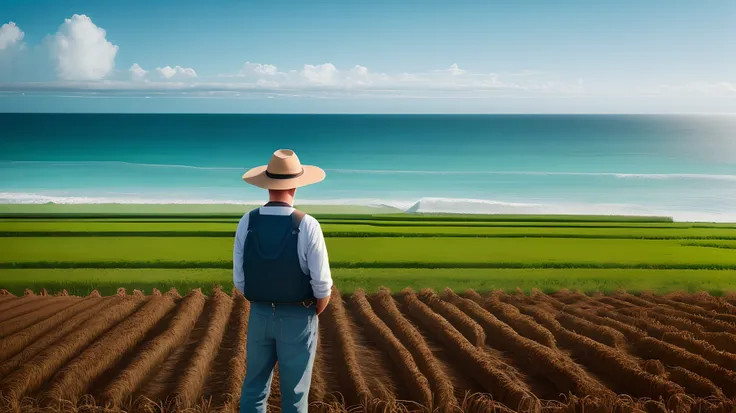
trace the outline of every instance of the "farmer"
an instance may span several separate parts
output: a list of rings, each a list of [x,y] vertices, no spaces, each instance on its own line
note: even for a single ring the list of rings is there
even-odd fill
[[[240,400],[240,413],[260,412],[265,413],[275,364],[279,365],[281,402],[282,412],[307,412],[309,392],[318,336],[318,317],[328,305],[332,284],[327,252],[322,231],[317,219],[293,208],[296,188],[322,181],[326,173],[318,167],[301,164],[294,151],[282,149],[275,152],[267,165],[254,168],[242,175],[245,182],[268,190],[270,202],[243,215],[236,230],[233,254],[233,274],[234,284],[250,302],[246,352],[246,372]]]

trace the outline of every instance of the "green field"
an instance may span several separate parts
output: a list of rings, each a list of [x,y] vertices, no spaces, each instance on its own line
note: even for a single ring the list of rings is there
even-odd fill
[[[324,231],[336,285],[346,293],[356,288],[375,289],[382,285],[394,289],[413,287],[527,290],[538,288],[547,291],[563,288],[608,292],[615,289],[668,291],[672,290],[721,292],[734,290],[732,282],[736,273],[736,224],[674,223],[666,217],[512,216],[397,214],[392,209],[360,210],[313,207],[311,212],[320,222]],[[103,208],[99,206],[0,206],[0,287],[20,295],[25,288],[63,290],[84,295],[95,288],[106,294],[119,288],[149,290],[175,287],[183,291],[200,287],[208,289],[216,283],[232,289],[232,253],[234,230],[245,206],[209,206],[201,210],[190,206],[159,206]]]
[[[555,269],[333,269],[333,279],[343,293],[360,288],[373,293],[383,286],[395,291],[408,287],[417,289],[426,287],[440,291],[447,286],[458,292],[470,288],[480,291],[501,289],[510,292],[518,289],[526,292],[537,289],[547,293],[566,288],[588,292],[611,292],[623,288],[630,292],[651,291],[661,293],[676,291],[706,291],[714,295],[720,295],[728,291],[736,291],[736,271],[669,270],[579,269],[559,270]],[[2,287],[17,295],[21,295],[27,287],[37,292],[44,288],[50,291],[60,291],[65,288],[70,294],[85,295],[95,289],[104,295],[114,294],[120,286],[130,293],[136,288],[149,295],[154,287],[163,292],[173,287],[183,292],[200,287],[206,294],[215,285],[221,285],[227,292],[233,289],[232,271],[224,269],[12,269],[0,271]]]

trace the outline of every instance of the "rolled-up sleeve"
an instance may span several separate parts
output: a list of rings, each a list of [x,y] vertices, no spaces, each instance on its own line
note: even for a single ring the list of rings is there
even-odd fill
[[[333,283],[329,262],[328,253],[323,233],[320,225],[317,220],[309,216],[307,224],[307,228],[308,240],[306,244],[306,260],[311,278],[311,284],[315,298],[324,298],[330,296],[331,290]]]
[[[242,293],[244,293],[245,277],[243,270],[243,263],[244,243],[247,232],[248,224],[248,214],[246,214],[239,223],[236,232],[233,250],[233,278],[234,286]]]

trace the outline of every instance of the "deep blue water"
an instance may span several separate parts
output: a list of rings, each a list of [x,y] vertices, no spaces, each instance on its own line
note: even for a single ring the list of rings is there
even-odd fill
[[[684,116],[410,115],[262,115],[0,114],[0,202],[245,202],[262,199],[263,193],[240,180],[246,169],[265,163],[276,148],[294,149],[303,163],[321,165],[328,173],[325,182],[298,190],[301,201],[364,203],[386,203],[407,206],[423,198],[425,207],[468,209],[507,212],[518,212],[664,213],[685,219],[693,217],[736,220],[736,117]],[[468,203],[449,199],[468,199],[493,201]],[[442,203],[426,198],[447,198]]]

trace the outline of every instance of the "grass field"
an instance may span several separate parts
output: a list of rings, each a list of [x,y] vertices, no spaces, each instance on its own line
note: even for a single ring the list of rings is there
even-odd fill
[[[410,286],[421,286],[439,291],[446,287],[459,291],[471,288],[483,292],[497,290],[512,292],[518,290],[529,292],[535,289],[549,293],[564,289],[578,290],[587,293],[600,292],[607,293],[624,290],[634,293],[649,291],[657,293],[705,291],[718,296],[730,291],[736,291],[736,271],[609,269],[454,269],[417,269],[333,268],[333,279],[342,291],[353,291],[360,288],[373,293],[383,286],[397,291]],[[112,295],[121,287],[130,292],[137,289],[149,295],[154,288],[164,291],[173,288],[183,292],[199,287],[207,295],[216,284],[229,291],[233,288],[232,271],[228,269],[149,269],[63,269],[10,269],[0,270],[3,288],[15,295],[21,296],[27,288],[34,291],[48,290],[57,292],[66,289],[70,295],[86,295],[96,289],[103,295]]]
[[[524,216],[442,215],[398,214],[389,209],[359,211],[342,208],[307,207],[321,223],[325,235],[336,284],[347,293],[357,288],[376,289],[382,285],[395,289],[414,287],[525,290],[540,288],[547,292],[566,287],[589,291],[635,290],[724,292],[733,290],[730,280],[736,270],[736,224],[676,223],[665,217]],[[84,295],[96,288],[109,293],[119,287],[146,290],[176,287],[183,293],[192,288],[231,284],[233,235],[244,206],[207,207],[175,206],[168,212],[161,206],[103,208],[99,206],[41,206],[17,207],[0,205],[0,287],[19,295],[25,288],[57,290],[64,288]]]

